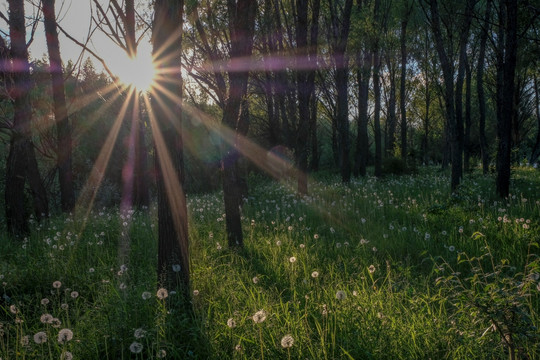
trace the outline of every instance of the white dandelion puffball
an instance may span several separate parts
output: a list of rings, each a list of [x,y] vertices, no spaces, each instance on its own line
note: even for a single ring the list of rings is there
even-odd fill
[[[229,318],[227,321],[227,326],[232,329],[236,327],[236,322],[233,318]]]
[[[47,335],[45,332],[41,331],[37,333],[33,336],[33,338],[35,343],[37,344],[41,344],[46,342],[47,340]]]
[[[296,262],[297,258],[296,260],[296,257],[293,256],[289,258],[289,262],[292,263]]]
[[[259,310],[254,314],[252,318],[255,323],[261,323],[265,321],[266,317],[267,316],[265,311],[263,310]]]
[[[314,271],[311,273],[311,277],[313,278],[317,278],[319,276],[319,272],[318,271]]]
[[[137,342],[133,342],[130,346],[129,348],[131,352],[137,354],[141,352],[143,348],[143,345],[141,343]]]
[[[293,346],[294,342],[294,338],[291,335],[287,334],[289,335],[285,335],[281,340],[281,346],[284,348],[289,348]]]
[[[180,272],[181,269],[181,265],[177,264],[172,265],[172,268],[173,272]]]
[[[73,336],[73,332],[69,329],[65,328],[59,331],[58,337],[58,341],[60,344],[64,344],[69,341],[72,340]]]
[[[80,294],[76,291],[72,291],[70,295],[73,299],[76,299],[79,295]]]
[[[52,285],[55,289],[59,289],[62,285],[63,284],[59,281],[54,281]]]
[[[368,268],[369,273],[372,274],[376,271],[376,269],[374,265],[370,265]]]
[[[158,299],[162,300],[168,297],[168,292],[165,288],[161,288],[157,291],[156,295],[158,298]]]
[[[42,314],[40,318],[40,322],[46,324],[51,324],[53,319],[53,316],[51,314],[45,313],[47,314]]]
[[[336,292],[336,298],[339,300],[344,300],[347,296],[345,292],[340,290]]]
[[[151,297],[151,293],[147,291],[144,291],[141,296],[143,300],[147,300]]]
[[[145,329],[139,328],[134,331],[134,336],[136,339],[140,339],[144,337],[145,337],[146,333]]]

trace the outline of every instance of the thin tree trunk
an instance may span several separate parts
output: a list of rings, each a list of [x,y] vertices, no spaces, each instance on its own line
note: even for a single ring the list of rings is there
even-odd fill
[[[395,70],[392,66],[390,59],[387,56],[387,61],[389,72],[390,89],[390,93],[388,101],[388,114],[386,123],[387,127],[387,141],[385,145],[385,151],[386,157],[390,157],[394,155],[396,139],[397,116],[396,115],[396,83]]]
[[[380,67],[380,51],[377,47],[374,51],[373,61],[374,63],[373,68],[373,72],[374,103],[374,126],[375,148],[375,171],[374,175],[378,177],[382,176],[382,149],[381,126],[380,122],[381,102]]]
[[[170,290],[179,288],[187,299],[189,295],[189,282],[190,278],[189,263],[189,244],[186,200],[183,189],[184,177],[182,126],[182,110],[181,106],[182,92],[182,80],[180,71],[182,23],[184,7],[183,0],[156,0],[154,5],[155,11],[153,34],[152,33],[154,59],[165,72],[157,75],[154,99],[152,106],[152,111],[155,118],[153,129],[155,142],[157,163],[158,227],[158,284]],[[171,99],[167,94],[174,94],[175,98]]]
[[[67,111],[65,93],[65,89],[59,43],[55,15],[55,0],[43,0],[44,25],[49,56],[51,80],[52,80],[53,109],[56,122],[57,138],[57,165],[58,169],[62,212],[69,212],[73,210],[75,203],[75,198],[73,186],[72,163],[72,131],[70,122]]]
[[[242,123],[241,106],[247,91],[247,82],[250,68],[242,68],[241,71],[229,70],[229,96],[223,114],[222,124],[235,132],[236,136],[232,145],[222,149],[223,163],[223,187],[226,218],[226,229],[229,248],[243,248],[243,237],[239,201],[241,194],[238,182],[237,166],[238,154],[243,149],[238,148],[241,142],[242,130],[246,125]],[[236,2],[229,0],[227,4],[229,15],[229,30],[231,39],[230,62],[240,61],[250,57],[252,53],[254,25],[257,5],[255,0],[240,0]],[[244,66],[249,62],[243,62]]]
[[[354,176],[366,176],[369,151],[368,126],[368,110],[369,86],[372,63],[372,57],[370,52],[365,48],[363,54],[357,54],[357,67],[358,97],[358,120],[356,146],[355,161]]]
[[[310,95],[308,85],[308,71],[303,68],[307,57],[308,37],[308,0],[298,0],[295,2],[296,24],[296,64],[297,68],[296,70],[299,124],[298,125],[296,154],[298,167],[297,190],[298,194],[302,196],[308,193],[307,173],[308,155],[309,116],[309,105]]]
[[[506,14],[505,21],[500,24],[504,29],[504,48],[504,60],[502,72],[502,88],[500,92],[501,96],[497,99],[501,100],[497,131],[499,139],[497,157],[497,169],[496,190],[498,195],[504,198],[508,197],[510,184],[511,170],[511,125],[514,108],[513,104],[515,87],[515,73],[517,58],[517,0],[504,0],[504,6]]]
[[[535,110],[537,121],[537,130],[536,141],[530,156],[529,163],[531,164],[535,164],[540,156],[540,103],[538,85],[538,80],[536,76],[534,78],[535,106]]]
[[[400,91],[400,103],[401,125],[401,157],[403,161],[407,162],[408,151],[407,146],[407,128],[406,103],[406,86],[407,64],[407,46],[406,40],[409,17],[413,7],[413,2],[407,11],[405,17],[401,23],[400,45],[401,53],[401,68]]]
[[[469,173],[470,169],[470,150],[471,144],[470,145],[471,122],[471,96],[472,88],[471,90],[472,76],[472,69],[467,59],[466,62],[466,79],[465,110],[465,128],[463,145],[464,149],[464,171]]]
[[[485,132],[486,110],[486,103],[484,87],[484,70],[486,46],[488,35],[488,29],[490,21],[491,7],[491,0],[488,0],[486,10],[480,42],[480,46],[477,69],[476,81],[479,112],[479,135],[483,174],[486,175],[489,171],[489,157]]]

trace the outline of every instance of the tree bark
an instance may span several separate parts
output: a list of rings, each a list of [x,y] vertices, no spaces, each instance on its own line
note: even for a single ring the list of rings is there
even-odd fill
[[[182,82],[180,66],[182,44],[181,40],[183,21],[183,0],[156,0],[154,6],[155,12],[152,38],[153,44],[153,52],[158,69],[156,80],[155,93],[152,99],[152,108],[155,118],[152,122],[156,149],[156,163],[158,206],[158,285],[170,289],[179,289],[185,297],[189,297],[189,243],[186,198],[183,190],[184,176],[182,126]],[[167,94],[174,94],[173,100]]]
[[[8,232],[17,236],[27,234],[29,231],[27,214],[24,207],[24,188],[25,180],[28,180],[34,201],[34,210],[38,220],[48,215],[48,202],[45,189],[41,180],[38,168],[33,145],[31,140],[32,136],[31,123],[32,112],[30,98],[30,93],[32,86],[26,41],[25,19],[24,12],[24,0],[9,0],[9,26],[11,45],[11,57],[12,63],[17,64],[11,70],[12,83],[9,89],[10,96],[13,100],[14,109],[13,120],[13,125],[6,171],[5,203]]]
[[[368,49],[364,49],[363,54],[359,53],[356,58],[357,66],[358,100],[358,119],[354,174],[356,176],[366,176],[367,170],[367,165],[369,153],[368,124],[368,110],[369,86],[372,63],[372,57],[370,52]]]
[[[249,73],[248,62],[244,60],[251,57],[252,52],[254,27],[257,5],[255,0],[241,0],[237,1],[227,0],[227,6],[229,17],[229,31],[231,40],[229,82],[229,95],[223,113],[223,125],[234,131],[235,137],[230,145],[225,144],[222,150],[223,162],[223,187],[226,218],[226,229],[229,248],[243,248],[243,237],[239,201],[241,197],[240,188],[238,183],[237,162],[239,154],[242,150],[239,146],[241,141],[241,129],[246,126],[242,122],[241,105],[247,92],[247,84]],[[233,65],[239,65],[235,71]]]
[[[352,0],[346,0],[341,15],[340,19],[338,15],[337,5],[335,1],[330,1],[330,11],[333,42],[332,51],[332,55],[336,68],[336,78],[337,130],[340,144],[339,153],[339,160],[341,171],[342,182],[349,183],[351,175],[350,151],[348,107],[348,57],[346,53],[347,42],[350,29],[350,20],[353,2]]]
[[[537,122],[537,132],[535,144],[531,153],[529,160],[529,164],[535,164],[540,156],[540,101],[539,96],[540,96],[538,88],[538,80],[536,76],[534,78],[535,106],[535,110]]]
[[[407,126],[406,94],[407,60],[408,56],[407,51],[407,29],[408,23],[413,7],[414,3],[412,3],[407,9],[401,23],[400,45],[401,55],[401,67],[400,90],[400,104],[401,126],[401,157],[406,163],[408,158],[407,139]]]
[[[517,0],[504,0],[504,7],[506,15],[504,18],[505,22],[500,21],[500,26],[504,28],[503,49],[504,57],[502,72],[502,84],[496,84],[502,86],[498,99],[501,103],[499,109],[497,124],[498,141],[497,164],[496,190],[498,195],[503,198],[507,198],[509,194],[511,171],[511,131],[512,117],[514,113],[514,103],[513,103],[515,87],[515,72],[517,60],[517,19],[518,15],[517,8]]]
[[[465,104],[465,128],[463,145],[464,153],[464,171],[469,173],[470,169],[470,151],[471,143],[470,145],[471,123],[471,96],[472,88],[471,90],[472,76],[472,69],[467,59],[466,62],[466,76],[465,81],[466,85]]]
[[[479,118],[479,136],[482,164],[483,175],[489,174],[489,156],[485,131],[486,111],[486,103],[484,87],[484,70],[486,46],[488,35],[488,29],[490,21],[491,7],[491,0],[488,0],[486,8],[480,42],[480,48],[478,57],[478,61],[476,79],[477,94],[478,98]]]
[[[44,24],[49,57],[53,99],[53,110],[56,122],[57,138],[57,164],[58,170],[62,211],[66,213],[72,211],[75,205],[75,198],[73,185],[72,162],[72,131],[66,105],[65,90],[62,65],[55,14],[55,0],[43,0]]]

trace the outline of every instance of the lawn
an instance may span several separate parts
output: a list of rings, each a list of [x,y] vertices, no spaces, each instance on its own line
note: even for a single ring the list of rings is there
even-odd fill
[[[228,251],[221,194],[188,195],[192,292],[189,304],[171,289],[157,289],[157,221],[155,208],[121,213],[116,209],[97,209],[72,216],[57,216],[42,224],[33,223],[31,237],[15,240],[0,234],[0,359],[428,359],[494,359],[517,358],[540,359],[539,315],[540,303],[540,178],[538,170],[527,168],[514,169],[510,198],[502,200],[494,196],[494,178],[477,173],[467,174],[458,194],[449,194],[449,175],[434,168],[420,168],[418,174],[396,177],[357,179],[346,187],[333,174],[319,175],[310,181],[310,197],[298,198],[289,184],[250,177],[251,191],[243,206],[245,248],[241,251]]]

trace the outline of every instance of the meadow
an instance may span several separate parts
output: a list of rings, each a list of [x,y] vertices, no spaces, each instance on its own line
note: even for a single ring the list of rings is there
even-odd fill
[[[120,213],[118,209],[96,209],[80,215],[52,218],[42,224],[33,223],[31,236],[16,241],[0,234],[0,359],[484,359],[540,359],[540,249],[540,177],[537,169],[514,168],[510,197],[502,201],[494,195],[494,178],[477,173],[467,174],[458,194],[449,194],[449,175],[434,168],[420,168],[418,174],[395,177],[357,179],[345,187],[334,174],[319,175],[310,181],[310,197],[298,198],[288,184],[252,177],[250,193],[243,206],[245,248],[239,252],[227,249],[222,194],[188,195],[192,289],[189,303],[171,289],[157,289],[157,222],[155,209]]]

